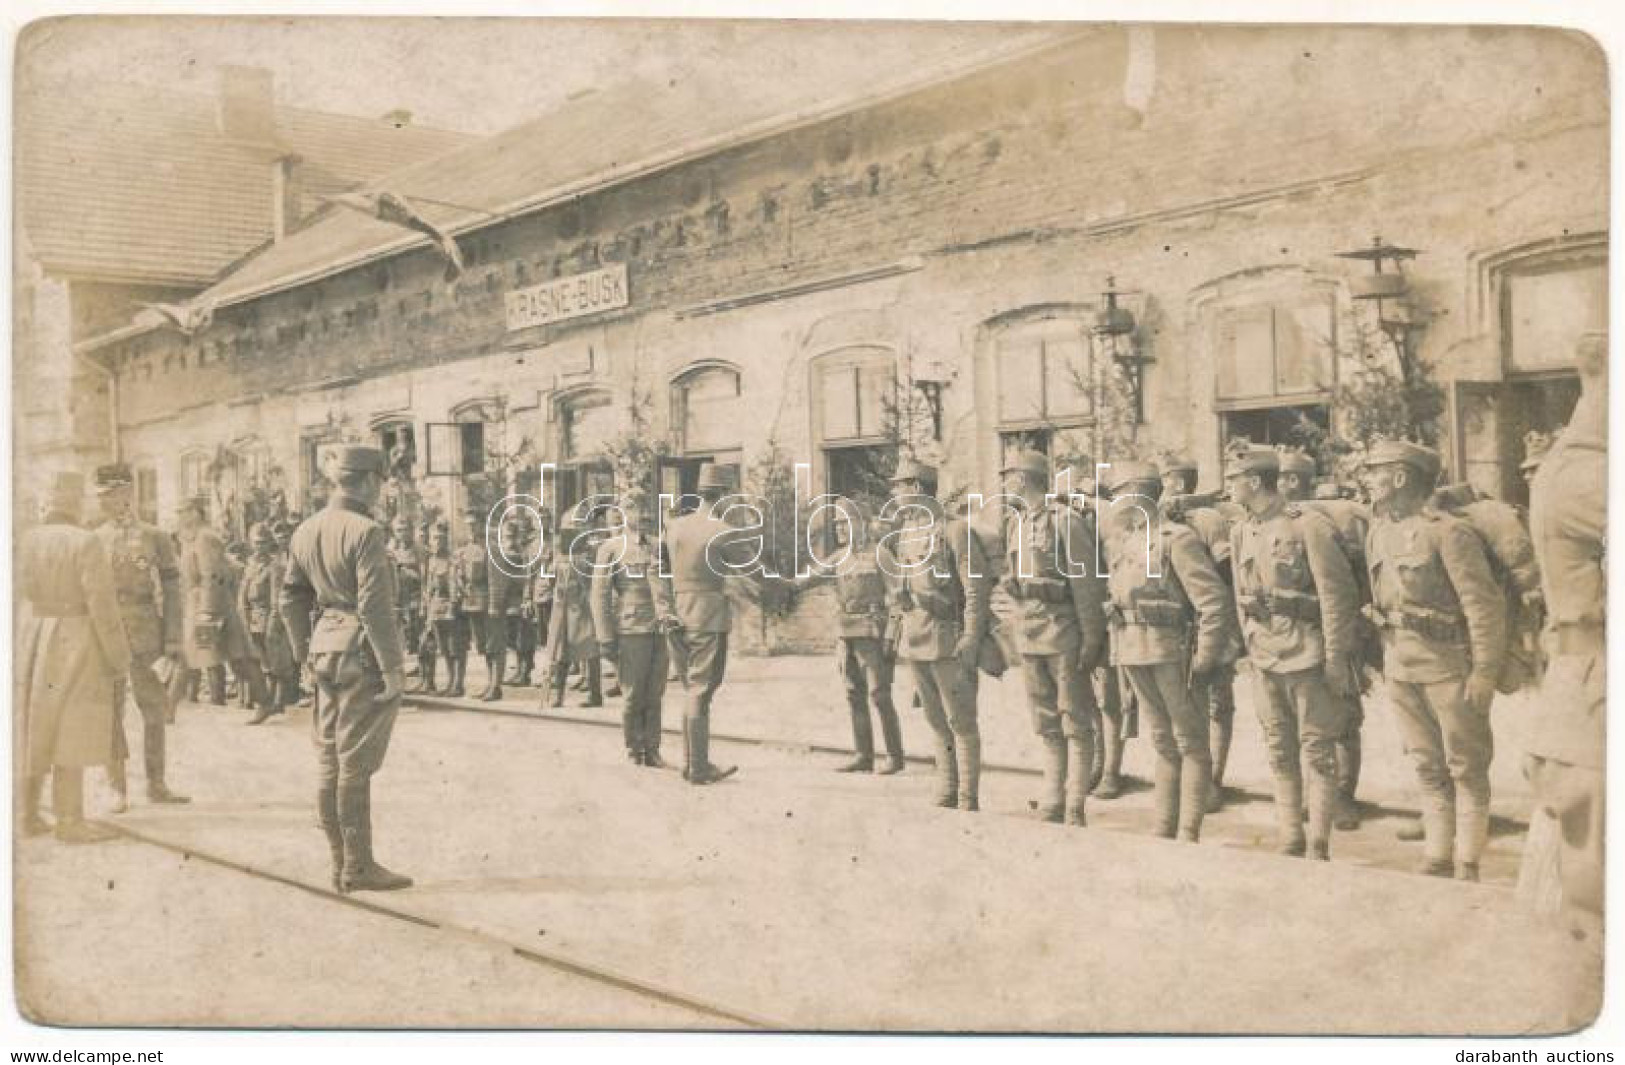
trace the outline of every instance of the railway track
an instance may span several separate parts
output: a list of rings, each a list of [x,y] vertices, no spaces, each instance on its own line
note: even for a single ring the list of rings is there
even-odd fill
[[[535,964],[692,1013],[705,1020],[694,1027],[715,1027],[717,1022],[748,1029],[788,1031],[791,1025],[657,983],[562,952],[543,950],[454,923],[417,914],[405,908],[380,901],[389,896],[370,893],[366,895],[342,894],[325,885],[308,882],[267,868],[229,858],[189,844],[178,843],[110,820],[101,822],[129,840],[304,893],[337,905],[471,940]]]

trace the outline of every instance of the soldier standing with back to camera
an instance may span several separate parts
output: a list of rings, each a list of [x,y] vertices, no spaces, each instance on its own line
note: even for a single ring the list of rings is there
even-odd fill
[[[1328,520],[1284,501],[1278,491],[1279,458],[1275,450],[1255,448],[1230,455],[1226,479],[1232,499],[1249,513],[1231,532],[1235,590],[1244,638],[1257,680],[1258,709],[1274,777],[1281,852],[1295,857],[1306,854],[1303,766],[1309,770],[1307,856],[1314,860],[1329,860],[1331,825],[1337,803],[1337,740],[1347,727],[1347,700],[1353,688],[1354,623],[1359,607],[1356,582]]]
[[[1163,517],[1152,526],[1163,484],[1157,468],[1150,463],[1124,462],[1112,466],[1113,508],[1103,522],[1110,568],[1108,617],[1112,623],[1116,657],[1138,695],[1158,760],[1155,778],[1156,835],[1197,843],[1213,789],[1208,707],[1198,695],[1217,671],[1239,655],[1240,637],[1234,621],[1230,590],[1223,582],[1204,543],[1189,526]]]
[[[1405,441],[1379,441],[1370,448],[1364,461],[1364,481],[1374,512],[1366,550],[1373,599],[1371,614],[1383,632],[1385,685],[1424,794],[1425,874],[1476,881],[1479,858],[1487,840],[1490,796],[1489,766],[1494,751],[1489,714],[1506,640],[1506,607],[1478,537],[1458,518],[1425,509],[1441,468],[1436,451]]]
[[[1006,517],[1004,536],[1007,560],[1005,588],[1015,602],[1014,634],[1035,731],[1045,746],[1044,793],[1039,815],[1047,822],[1084,826],[1091,771],[1095,756],[1097,710],[1090,675],[1106,651],[1106,629],[1101,600],[1103,591],[1091,565],[1095,546],[1080,515],[1050,494],[1048,457],[1034,450],[1022,450],[1001,471],[1006,492],[1020,499],[1020,511]]]
[[[980,541],[963,521],[951,520],[935,497],[937,471],[912,459],[903,459],[892,479],[894,497],[887,509],[900,526],[887,536],[897,580],[896,599],[901,612],[897,637],[897,658],[909,665],[926,719],[934,734],[939,786],[936,805],[974,812],[979,809],[980,742],[976,674],[981,638],[987,633],[992,617],[988,603],[991,568]]]
[[[678,626],[675,601],[659,552],[659,545],[652,539],[650,518],[642,503],[626,502],[621,508],[626,524],[619,535],[608,538],[598,548],[591,583],[591,607],[593,627],[601,657],[615,662],[624,686],[623,731],[628,760],[637,765],[664,769],[665,764],[660,755],[662,702],[669,670],[667,635]]]
[[[83,784],[84,768],[111,764],[115,731],[114,694],[132,662],[114,590],[114,577],[98,535],[79,527],[85,479],[76,472],[62,471],[53,478],[40,524],[26,531],[17,543],[16,572],[21,610],[17,618],[16,683],[17,711],[22,717],[24,754],[23,835],[36,836],[50,830],[39,811],[45,776],[51,776],[56,839],[71,843],[104,842],[117,836],[111,829],[84,820]]]
[[[169,536],[156,528],[138,521],[134,514],[133,474],[124,463],[98,467],[95,478],[102,523],[95,531],[111,567],[118,610],[133,659],[128,678],[117,683],[111,700],[115,723],[113,760],[108,771],[116,796],[115,809],[122,812],[128,805],[127,762],[129,751],[123,725],[126,694],[133,698],[142,717],[143,752],[149,802],[184,803],[190,800],[171,791],[166,784],[166,727],[170,698],[154,669],[166,657],[178,669],[182,651],[182,626],[179,570]]]
[[[382,487],[386,461],[381,449],[345,444],[334,449],[331,473],[337,483],[324,509],[302,524],[293,536],[280,602],[297,658],[308,662],[321,694],[314,726],[319,750],[318,820],[328,839],[337,891],[394,890],[411,886],[411,879],[386,869],[373,858],[370,778],[381,768],[390,741],[404,683],[404,655],[396,610],[394,576],[384,529],[369,516]],[[313,604],[322,610],[313,630],[310,621]]]

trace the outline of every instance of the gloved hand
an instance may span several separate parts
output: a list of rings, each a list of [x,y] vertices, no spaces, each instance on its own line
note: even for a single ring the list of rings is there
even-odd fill
[[[973,674],[977,667],[978,649],[978,640],[968,634],[960,637],[956,647],[955,654],[963,669]]]
[[[404,688],[404,669],[397,668],[383,671],[383,683],[381,691],[375,700],[376,705],[386,705],[399,699]]]
[[[1496,691],[1494,680],[1480,673],[1473,673],[1466,682],[1463,694],[1464,701],[1469,709],[1476,713],[1487,714]]]
[[[1354,693],[1355,688],[1352,674],[1348,662],[1340,658],[1327,658],[1324,670],[1327,686],[1335,697],[1346,698]]]

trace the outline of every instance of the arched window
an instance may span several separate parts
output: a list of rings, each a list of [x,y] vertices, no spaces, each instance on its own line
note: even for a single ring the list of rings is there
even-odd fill
[[[677,454],[661,459],[659,491],[677,496],[695,492],[700,468],[710,462],[723,470],[736,487],[741,481],[743,426],[747,416],[742,399],[741,375],[735,366],[713,361],[688,368],[673,379],[671,386],[671,423],[677,443]]]
[[[180,498],[182,502],[202,497],[207,501],[205,507],[208,517],[212,518],[213,500],[213,487],[211,479],[212,455],[208,452],[198,448],[182,453],[179,470]]]
[[[560,516],[586,496],[611,494],[615,489],[613,469],[604,455],[604,448],[618,430],[618,419],[611,393],[605,388],[589,387],[568,392],[555,399],[553,410],[556,428],[555,454],[559,455],[556,511]]]
[[[1261,445],[1304,444],[1307,425],[1323,432],[1330,429],[1331,402],[1337,386],[1337,283],[1294,268],[1282,268],[1278,272],[1221,280],[1197,296],[1199,335],[1213,373],[1213,408],[1218,415],[1221,441],[1244,438]]]
[[[898,378],[896,357],[891,349],[875,345],[855,345],[821,355],[812,361],[813,433],[823,461],[823,490],[856,499],[883,498],[889,493],[887,481],[897,461]]]
[[[1060,449],[1057,436],[1075,438],[1086,434],[1095,421],[1096,378],[1088,319],[1082,310],[1031,315],[998,324],[992,340],[1001,464],[1016,451],[1029,447],[1049,455]]]
[[[1504,499],[1521,504],[1528,502],[1528,487],[1521,470],[1527,433],[1553,434],[1568,421],[1581,391],[1573,360],[1577,340],[1584,332],[1607,329],[1607,235],[1595,233],[1525,244],[1484,259],[1481,280],[1487,287],[1485,334],[1494,336],[1499,350],[1500,380],[1453,382],[1451,399],[1455,474]]]

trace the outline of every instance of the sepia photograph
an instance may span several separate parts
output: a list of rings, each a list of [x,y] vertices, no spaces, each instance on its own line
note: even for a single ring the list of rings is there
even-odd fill
[[[413,16],[60,14],[14,28],[11,119],[11,1009],[30,1046],[70,1047],[86,1029],[441,1030],[1439,1037],[1430,1061],[1484,1039],[1561,1051],[1604,1010],[1610,56],[1596,37],[1564,25],[1187,22]]]

